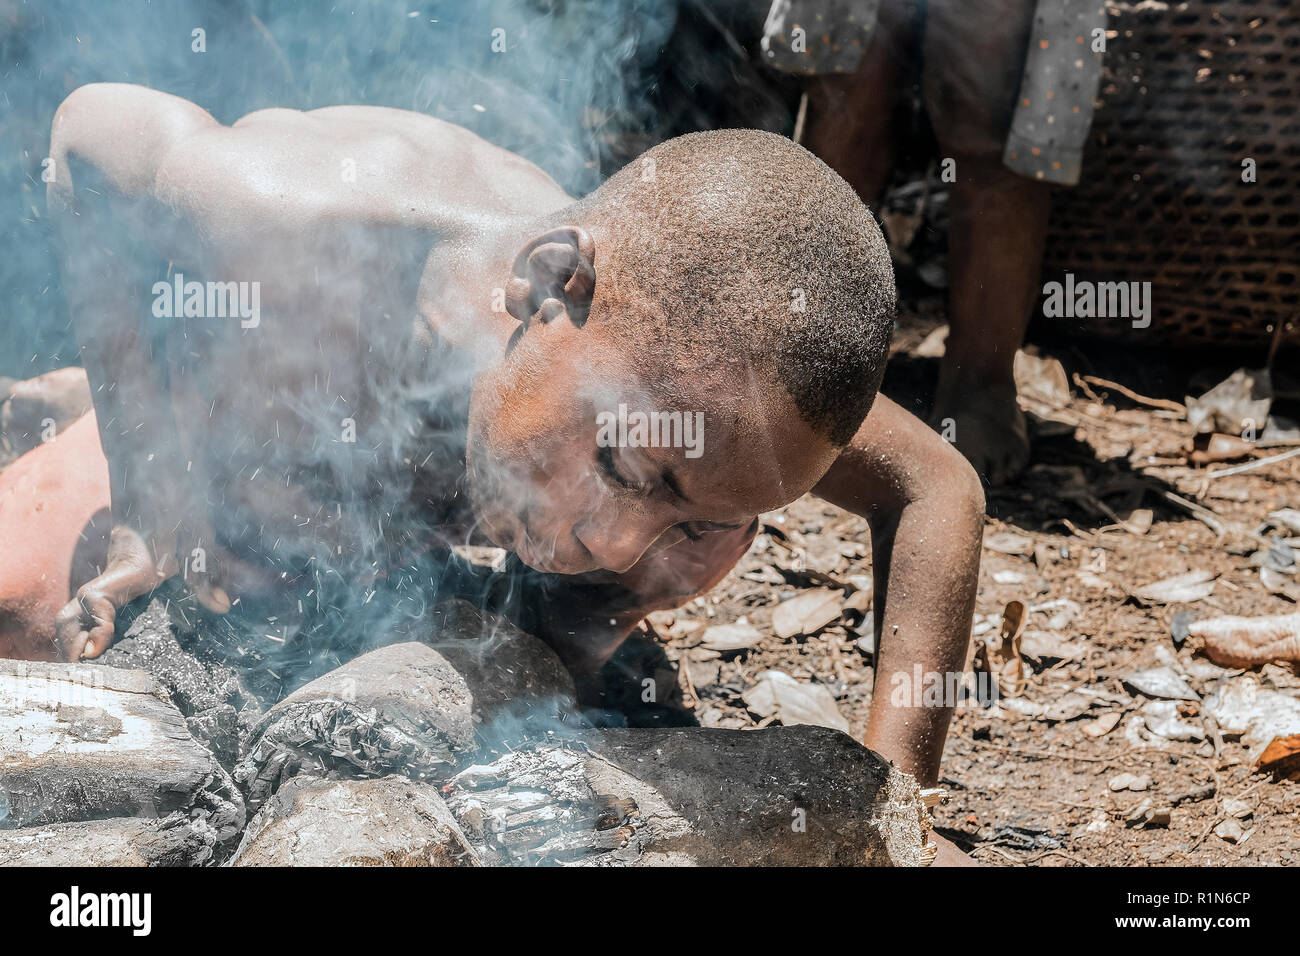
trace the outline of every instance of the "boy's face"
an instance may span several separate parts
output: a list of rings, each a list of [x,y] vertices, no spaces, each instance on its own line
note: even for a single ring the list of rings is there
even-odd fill
[[[801,420],[788,396],[744,368],[713,368],[687,375],[667,371],[673,364],[635,355],[596,328],[561,321],[533,325],[502,364],[479,380],[471,407],[467,457],[471,499],[481,527],[488,537],[538,571],[575,574],[597,570],[626,571],[653,545],[746,524],[757,514],[790,502],[810,489],[833,463],[838,450]]]

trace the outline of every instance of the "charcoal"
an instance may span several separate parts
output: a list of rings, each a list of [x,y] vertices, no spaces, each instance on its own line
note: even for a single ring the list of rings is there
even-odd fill
[[[247,791],[250,809],[258,809],[283,781],[300,772],[323,777],[374,777],[401,772],[415,778],[437,778],[448,775],[461,753],[474,747],[473,699],[465,680],[441,655],[420,643],[406,642],[372,650],[302,687],[272,707],[253,729],[248,755],[235,771],[235,778]]]
[[[204,649],[200,635],[191,629],[177,626],[171,615],[180,608],[173,602],[180,591],[168,587],[147,601],[145,607],[107,651],[95,663],[126,669],[136,669],[148,672],[168,691],[172,700],[186,717],[190,733],[211,750],[225,766],[232,767],[241,756],[239,752],[241,715],[244,722],[257,719],[258,713],[251,696],[245,693],[237,670]]]

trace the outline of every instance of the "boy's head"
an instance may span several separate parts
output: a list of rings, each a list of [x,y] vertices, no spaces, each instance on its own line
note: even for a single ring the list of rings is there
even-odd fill
[[[893,322],[894,286],[888,251],[872,216],[847,184],[813,155],[785,138],[756,131],[717,131],[683,136],[654,148],[587,197],[564,210],[520,250],[506,290],[506,308],[522,322],[502,363],[479,379],[471,409],[468,465],[475,508],[489,536],[539,570],[574,573],[598,569],[625,570],[671,527],[688,522],[689,534],[737,523],[803,495],[820,479],[863,421],[879,388]]]

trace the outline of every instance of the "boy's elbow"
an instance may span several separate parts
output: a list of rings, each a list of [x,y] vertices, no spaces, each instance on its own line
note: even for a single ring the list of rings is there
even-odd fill
[[[944,501],[946,511],[982,534],[986,505],[985,491],[980,477],[968,460],[954,447],[949,444],[943,465],[940,494]]]
[[[974,467],[962,455],[959,481],[960,487],[960,498],[976,521],[982,526],[986,511],[986,501],[983,483]]]
[[[51,154],[56,156],[69,154],[73,150],[79,129],[84,125],[87,119],[102,114],[108,105],[107,101],[115,84],[105,83],[89,83],[76,88],[65,97],[55,111],[51,124]]]

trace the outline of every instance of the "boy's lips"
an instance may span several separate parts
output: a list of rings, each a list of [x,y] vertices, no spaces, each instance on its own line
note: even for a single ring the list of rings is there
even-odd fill
[[[514,539],[512,549],[522,562],[535,570],[547,573],[552,571],[545,561],[541,561],[532,545],[526,526],[520,520]]]

